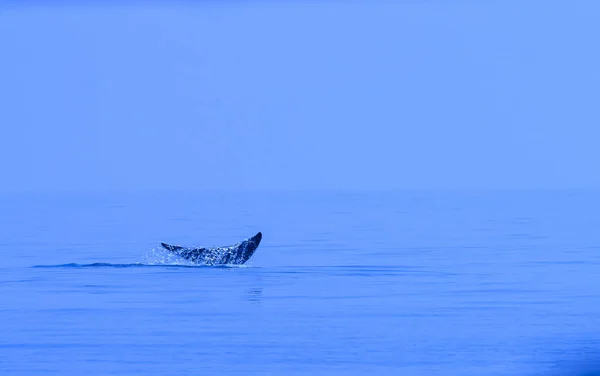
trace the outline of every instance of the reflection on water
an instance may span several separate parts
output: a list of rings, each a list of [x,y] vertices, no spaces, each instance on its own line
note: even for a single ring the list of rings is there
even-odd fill
[[[247,290],[245,294],[246,301],[247,300],[253,302],[258,302],[262,299],[263,289],[264,288],[260,287],[258,288],[252,288]]]

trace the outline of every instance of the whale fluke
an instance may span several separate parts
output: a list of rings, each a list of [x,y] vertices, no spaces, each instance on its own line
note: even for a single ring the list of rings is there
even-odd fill
[[[177,251],[182,249],[185,247],[170,245],[165,243],[161,243],[161,246],[170,251]]]
[[[161,246],[169,251],[174,253],[183,258],[194,263],[206,265],[219,265],[223,264],[236,265],[241,265],[248,261],[258,247],[262,239],[262,233],[258,232],[255,236],[244,240],[237,244],[229,246],[195,248],[161,243]]]

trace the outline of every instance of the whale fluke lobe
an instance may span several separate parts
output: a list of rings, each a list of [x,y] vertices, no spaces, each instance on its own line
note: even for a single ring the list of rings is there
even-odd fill
[[[194,263],[206,265],[220,265],[224,264],[235,265],[241,265],[248,261],[257,249],[262,239],[262,233],[258,232],[255,236],[244,240],[237,244],[229,246],[195,248],[161,243],[161,246],[167,250],[185,259]]]
[[[165,243],[161,243],[162,247],[163,247],[168,250],[174,252],[183,249],[183,247],[179,246],[169,245]]]

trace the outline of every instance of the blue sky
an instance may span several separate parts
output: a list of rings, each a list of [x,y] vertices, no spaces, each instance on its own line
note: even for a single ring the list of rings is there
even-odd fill
[[[2,190],[128,190],[167,189],[205,190],[461,188],[527,188],[600,187],[596,165],[600,159],[600,97],[599,2],[454,1],[422,1],[386,2],[239,2],[124,2],[117,5],[30,2],[25,5],[4,2],[0,9],[0,103]]]

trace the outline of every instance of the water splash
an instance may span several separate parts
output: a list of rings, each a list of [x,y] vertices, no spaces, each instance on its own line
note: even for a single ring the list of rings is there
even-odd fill
[[[190,267],[202,266],[191,262],[181,258],[174,254],[166,251],[161,248],[154,248],[142,255],[142,263],[146,265],[152,265],[156,266],[159,265],[182,266],[192,266]]]

